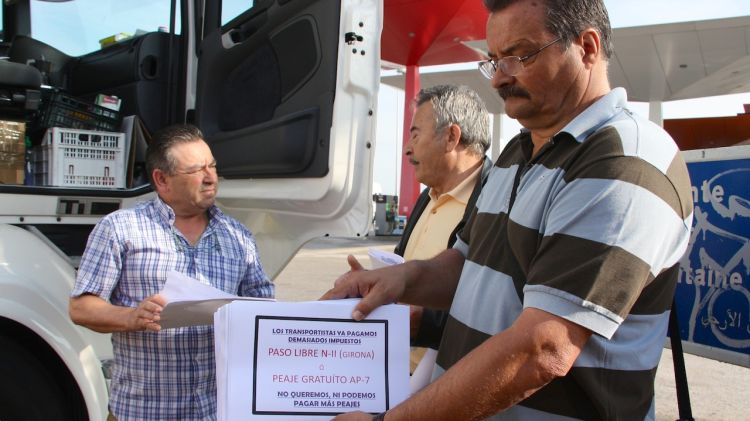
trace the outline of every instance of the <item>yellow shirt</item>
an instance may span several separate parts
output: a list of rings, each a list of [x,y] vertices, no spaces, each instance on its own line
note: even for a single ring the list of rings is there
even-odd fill
[[[403,256],[405,260],[422,259],[429,259],[446,249],[450,235],[462,218],[467,204],[482,168],[481,164],[475,171],[452,190],[437,197],[432,189],[429,193],[430,199],[418,220],[409,239]]]

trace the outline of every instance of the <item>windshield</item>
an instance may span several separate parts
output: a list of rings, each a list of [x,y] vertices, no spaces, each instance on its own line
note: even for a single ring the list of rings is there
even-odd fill
[[[77,0],[65,2],[34,1],[30,2],[32,20],[31,25],[32,37],[48,44],[72,56],[78,56],[98,50],[113,42],[144,33],[169,30],[171,1],[163,0]],[[180,33],[179,25],[180,19],[178,9],[175,32]]]

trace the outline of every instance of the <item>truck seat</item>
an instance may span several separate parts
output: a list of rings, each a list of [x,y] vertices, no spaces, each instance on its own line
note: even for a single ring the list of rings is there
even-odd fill
[[[17,119],[28,120],[39,107],[40,101],[40,87],[42,83],[42,77],[40,71],[31,66],[23,64],[0,60],[0,115],[4,119],[12,118]]]
[[[43,82],[52,86],[59,88],[67,88],[67,80],[66,73],[67,67],[71,61],[72,57],[53,47],[47,44],[30,37],[22,35],[16,35],[12,41],[8,53],[9,60],[12,62],[31,65],[39,69],[42,73]],[[46,75],[47,80],[44,80]]]
[[[38,69],[31,66],[5,60],[0,60],[0,86],[5,87],[17,87],[39,89],[42,83],[42,76]]]

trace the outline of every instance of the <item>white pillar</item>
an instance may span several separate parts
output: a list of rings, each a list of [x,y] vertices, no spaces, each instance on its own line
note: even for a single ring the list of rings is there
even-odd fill
[[[649,104],[649,120],[662,127],[663,127],[663,112],[662,101],[650,101]]]
[[[492,126],[490,156],[494,163],[497,159],[504,146],[506,146],[502,144],[501,134],[502,136],[502,114],[492,114]]]

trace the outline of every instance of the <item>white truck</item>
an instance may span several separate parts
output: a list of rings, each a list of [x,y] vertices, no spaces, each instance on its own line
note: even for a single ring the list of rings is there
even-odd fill
[[[199,0],[165,1],[74,0],[70,1],[7,0],[3,2],[3,44],[7,58],[0,65],[0,120],[16,120],[6,99],[27,104],[23,113],[31,135],[36,124],[28,103],[36,102],[35,91],[44,94],[52,87],[69,97],[91,102],[97,94],[115,95],[121,99],[121,116],[136,115],[148,132],[175,122],[192,122],[202,129],[216,157],[221,180],[217,204],[249,227],[256,237],[265,269],[274,278],[305,241],[322,236],[366,236],[371,215],[371,185],[377,91],[379,82],[382,0],[283,0],[239,1]],[[154,194],[145,180],[138,152],[128,162],[128,184],[120,189],[0,184],[0,420],[105,420],[108,400],[107,366],[112,355],[109,337],[73,325],[67,313],[68,297],[89,232],[101,217],[114,210],[130,206]],[[33,67],[31,80],[40,79],[44,86],[29,86],[28,78],[18,79],[18,73]]]

